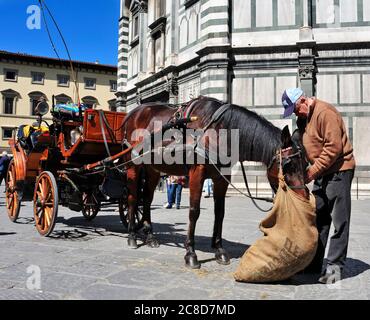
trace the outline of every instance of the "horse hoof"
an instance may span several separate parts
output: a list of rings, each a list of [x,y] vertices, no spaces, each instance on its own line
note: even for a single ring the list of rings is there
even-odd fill
[[[220,248],[222,249],[218,249],[215,254],[216,262],[222,265],[229,265],[230,263],[230,259],[227,253],[224,249]]]
[[[138,247],[136,239],[130,237],[129,239],[128,237],[128,246],[133,249],[137,249]]]
[[[192,253],[194,254],[186,254],[184,258],[185,260],[185,266],[192,269],[200,269],[201,265],[198,260],[196,254]]]
[[[160,245],[159,241],[155,238],[153,237],[149,237],[146,242],[147,245],[152,248],[158,248]]]

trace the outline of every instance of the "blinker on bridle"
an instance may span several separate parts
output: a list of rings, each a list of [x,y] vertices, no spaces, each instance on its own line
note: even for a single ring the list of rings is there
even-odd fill
[[[298,151],[297,152],[290,155],[283,156],[283,152],[284,154],[285,152],[293,149],[293,147],[289,147],[284,149],[280,149],[273,157],[270,162],[270,163],[267,168],[268,170],[271,169],[271,168],[275,161],[277,161],[278,165],[280,162],[280,154],[283,164],[282,162],[283,167],[284,165],[290,163],[292,158],[299,157],[301,158],[302,154],[302,150],[297,146]]]
[[[283,167],[291,162],[293,158],[297,157],[301,158],[301,153],[302,155],[301,149],[300,151],[299,147],[297,152],[290,155],[280,157],[282,158],[282,165]],[[289,147],[289,148],[282,149],[281,152],[283,154],[285,152],[293,149],[293,147]]]

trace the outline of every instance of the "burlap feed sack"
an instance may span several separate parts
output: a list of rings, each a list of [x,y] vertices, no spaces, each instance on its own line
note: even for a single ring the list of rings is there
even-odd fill
[[[315,201],[314,196],[310,193],[310,201],[298,195],[287,186],[283,179],[281,179],[279,189],[275,198],[274,206],[267,217],[260,224],[260,230],[264,233],[264,237],[256,241],[244,254],[234,275],[235,280],[239,281],[256,283],[263,282],[274,282],[284,280],[289,278],[309,265],[313,259],[317,249],[318,233],[316,226]]]

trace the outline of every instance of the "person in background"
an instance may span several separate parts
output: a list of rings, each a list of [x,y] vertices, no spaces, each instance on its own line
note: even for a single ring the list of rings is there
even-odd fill
[[[165,206],[166,209],[171,209],[174,204],[176,203],[176,209],[180,209],[181,201],[182,190],[184,185],[185,185],[185,177],[183,176],[169,176],[167,179],[167,197],[168,201],[166,205]]]
[[[164,179],[166,184],[167,196],[167,201],[164,205],[163,207],[166,208],[168,208],[170,203],[172,203],[172,199],[169,198],[172,197],[171,188],[171,183],[170,176],[165,176]]]
[[[161,176],[157,186],[157,190],[160,192],[164,192],[164,186],[166,178],[165,176]]]
[[[176,209],[180,209],[182,193],[182,191],[185,185],[186,181],[186,177],[184,176],[181,176],[177,177],[177,185],[175,188]]]
[[[203,190],[205,193],[204,198],[209,198],[213,192],[213,183],[212,179],[207,179],[204,181]]]
[[[306,183],[314,182],[313,192],[316,202],[317,227],[319,232],[318,247],[316,254],[311,264],[306,268],[304,272],[321,273],[320,282],[326,284],[334,283],[342,279],[342,273],[346,260],[348,247],[351,210],[351,185],[356,164],[353,153],[353,148],[346,132],[346,128],[340,113],[330,104],[314,97],[307,97],[300,88],[292,88],[284,91],[282,98],[284,109],[284,118],[289,117],[293,112],[300,120],[303,144],[305,148],[307,157],[311,165],[306,172]],[[327,258],[327,264],[322,272],[323,261],[328,240],[331,222],[334,226],[334,233],[330,240]]]
[[[8,168],[10,161],[10,157],[9,159],[8,155],[6,151],[3,151],[0,158],[0,186],[2,183],[2,181],[6,179],[6,176]]]

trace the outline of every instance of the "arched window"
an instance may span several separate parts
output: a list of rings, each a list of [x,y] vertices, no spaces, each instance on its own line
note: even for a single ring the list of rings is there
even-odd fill
[[[197,40],[198,38],[198,16],[194,10],[192,10],[189,20],[189,44],[191,44]]]
[[[71,97],[67,95],[63,94],[58,94],[60,95],[55,96],[55,100],[56,104],[62,104],[71,103],[73,101]]]
[[[47,98],[45,94],[41,92],[37,91],[32,91],[34,92],[30,92],[28,95],[30,99],[30,112],[32,116],[36,115],[35,110],[35,109],[39,102],[43,101],[47,101]]]
[[[147,72],[152,73],[154,73],[155,63],[155,55],[152,54],[154,50],[153,48],[154,44],[154,40],[152,39],[151,38],[148,42],[147,53]]]
[[[20,98],[20,94],[18,92],[11,89],[7,89],[9,90],[5,90],[1,91],[3,104],[2,113],[5,114],[16,114],[16,104],[19,98]]]
[[[97,99],[95,97],[91,96],[87,96],[83,98],[82,97],[82,101],[84,105],[91,109],[95,109],[98,104],[99,104]]]
[[[171,39],[172,41],[170,33],[171,31],[171,27],[169,26],[166,31],[166,35],[165,38],[166,42],[165,49],[166,52],[165,57],[168,58],[166,57],[170,56],[172,48],[171,47]]]
[[[185,16],[183,18],[180,23],[179,34],[179,45],[180,49],[184,48],[188,43],[188,22]]]
[[[162,48],[162,37],[165,36],[161,33],[160,32],[159,36],[154,39],[154,53],[155,69],[156,71],[160,68],[164,66],[164,60],[162,60],[163,58],[164,52],[164,48]]]

